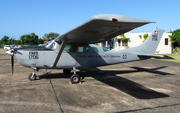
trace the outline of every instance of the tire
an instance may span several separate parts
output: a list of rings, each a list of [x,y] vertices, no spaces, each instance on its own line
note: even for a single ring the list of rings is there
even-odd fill
[[[75,74],[70,77],[70,81],[73,83],[79,83],[80,81],[80,76],[76,74]]]
[[[70,74],[71,70],[69,69],[63,69],[63,73],[66,74]]]
[[[35,73],[33,77],[32,74],[32,72],[28,77],[29,80],[32,81],[36,80],[36,76],[37,77]]]

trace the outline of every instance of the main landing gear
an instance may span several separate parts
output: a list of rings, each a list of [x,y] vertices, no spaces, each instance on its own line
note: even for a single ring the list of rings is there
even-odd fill
[[[73,71],[74,73],[70,78],[69,84],[76,83],[77,83],[81,84],[80,77],[77,73],[76,75],[76,69],[77,68],[73,67]],[[64,74],[69,74],[71,70],[69,69],[65,69],[63,70]]]
[[[69,84],[76,83],[77,83],[81,84],[80,77],[77,73],[76,75],[76,69],[77,68],[73,67],[73,71],[74,73],[70,78]],[[32,68],[34,69],[33,72],[34,73],[31,73],[28,77],[30,81],[36,80],[37,76],[36,76],[35,72],[39,70],[36,68]],[[65,74],[70,74],[71,70],[69,69],[64,69],[63,72]]]

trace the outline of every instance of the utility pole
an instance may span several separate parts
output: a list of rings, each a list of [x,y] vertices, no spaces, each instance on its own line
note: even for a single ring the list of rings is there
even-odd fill
[[[13,35],[11,39],[12,39],[12,45],[14,45],[15,37]]]

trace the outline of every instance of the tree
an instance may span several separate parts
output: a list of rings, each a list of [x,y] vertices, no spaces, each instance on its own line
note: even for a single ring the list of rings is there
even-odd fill
[[[4,44],[4,45],[8,44],[9,38],[9,37],[5,35],[0,41],[0,44]]]
[[[21,45],[21,41],[19,40],[14,40],[14,44],[17,45]]]
[[[57,33],[51,32],[48,34],[44,34],[43,39],[47,41],[53,40],[54,39],[58,37],[60,35]]]
[[[9,45],[13,45],[14,43],[14,39],[10,38],[12,39],[9,39],[7,44]]]
[[[119,35],[123,38],[121,39],[124,40],[126,39],[126,36],[123,34]]]
[[[38,38],[38,44],[43,44],[44,42],[44,40],[40,38],[39,40]]]
[[[150,36],[148,34],[144,34],[143,36],[144,40],[141,42],[143,42]]]
[[[38,43],[38,37],[39,36],[35,35],[35,33],[30,33],[32,34],[29,34],[21,36],[20,41],[21,41],[21,45],[37,45]]]
[[[170,40],[174,46],[175,47],[173,48],[178,47],[180,46],[180,29],[176,29],[178,30],[173,31],[171,36],[170,34],[169,36],[171,39]]]

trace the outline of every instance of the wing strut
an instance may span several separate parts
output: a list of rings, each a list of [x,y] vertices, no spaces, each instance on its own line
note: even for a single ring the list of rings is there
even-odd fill
[[[64,48],[66,44],[66,41],[64,39],[61,44],[61,46],[57,56],[52,67],[56,67],[57,63],[59,60]]]

